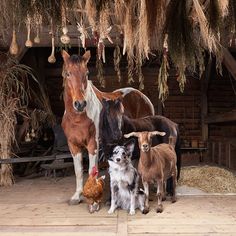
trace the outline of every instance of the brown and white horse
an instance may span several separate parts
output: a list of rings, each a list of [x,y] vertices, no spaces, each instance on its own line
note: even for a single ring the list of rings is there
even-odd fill
[[[65,110],[62,122],[63,129],[67,138],[69,148],[73,158],[76,180],[76,191],[70,200],[69,204],[78,204],[81,199],[83,184],[82,149],[85,148],[88,150],[89,158],[89,174],[91,171],[93,166],[97,165],[99,145],[99,125],[100,113],[102,109],[101,99],[112,99],[122,98],[125,114],[132,118],[143,117],[149,115],[154,115],[154,107],[148,98],[141,92],[133,88],[122,88],[110,93],[100,92],[88,79],[88,71],[87,64],[90,58],[90,51],[86,51],[83,56],[74,55],[70,56],[67,52],[63,50],[62,55],[64,62],[62,75],[64,80],[64,96]]]

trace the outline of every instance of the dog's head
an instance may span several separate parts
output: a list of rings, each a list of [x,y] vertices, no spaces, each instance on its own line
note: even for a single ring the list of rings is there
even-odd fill
[[[131,162],[131,157],[134,149],[135,143],[133,139],[130,140],[122,146],[115,146],[113,149],[113,151],[109,159],[108,160],[110,167],[116,167],[121,166],[119,167],[125,166]]]

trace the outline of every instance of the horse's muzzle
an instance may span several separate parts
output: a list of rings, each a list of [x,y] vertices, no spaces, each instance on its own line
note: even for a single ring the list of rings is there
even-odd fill
[[[86,107],[87,104],[85,100],[81,102],[79,101],[75,101],[73,105],[75,110],[79,112],[83,112],[85,107]]]

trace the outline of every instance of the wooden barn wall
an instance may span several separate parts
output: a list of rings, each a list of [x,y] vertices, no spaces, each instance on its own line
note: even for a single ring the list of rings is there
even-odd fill
[[[148,62],[143,68],[143,72],[145,79],[144,83],[145,87],[143,92],[148,96],[155,106],[156,113],[160,112],[167,117],[179,124],[182,140],[186,140],[191,144],[191,140],[196,140],[201,141],[202,136],[201,121],[201,89],[200,80],[190,77],[187,78],[187,82],[185,88],[184,93],[180,92],[177,80],[174,72],[171,72],[168,80],[169,92],[168,98],[165,102],[163,108],[158,100],[158,87],[156,83],[157,79],[158,66],[158,62]],[[50,48],[35,48],[28,51],[23,60],[23,62],[35,68],[40,77],[44,82],[52,107],[53,112],[58,116],[62,116],[64,112],[64,106],[62,98],[62,80],[61,76],[62,66],[62,59],[59,51],[56,54],[57,63],[53,64],[48,63],[47,59],[50,54]],[[113,48],[106,48],[106,64],[104,64],[104,75],[106,82],[106,88],[101,88],[96,76],[96,60],[95,56],[96,52],[94,48],[90,48],[92,57],[89,63],[89,67],[90,73],[89,77],[97,87],[103,91],[111,91],[118,88],[126,86],[138,87],[137,77],[136,82],[130,85],[127,82],[127,63],[124,57],[122,57],[121,66],[122,82],[119,84],[113,65]],[[208,92],[208,110],[209,114],[216,114],[220,112],[231,111],[235,106],[235,98],[230,81],[228,77],[220,78],[213,76],[210,80]],[[236,133],[236,124],[235,122],[223,124],[209,124],[209,140],[223,140],[225,136],[232,141]],[[225,162],[226,157],[222,157],[222,161],[217,161],[219,155],[216,150],[221,150],[221,156],[228,155],[227,147],[222,147],[215,150],[214,154],[216,159],[215,163]],[[78,53],[78,49],[70,49],[70,53]],[[231,155],[235,154],[232,147],[230,151]],[[209,154],[212,158],[212,149]]]
[[[213,124],[209,124],[209,150],[210,148],[209,156],[212,161],[220,165],[226,166],[231,168],[236,169],[236,120],[231,122],[217,123]],[[236,88],[236,81],[230,77],[229,73],[225,70],[223,70],[223,76],[220,76],[213,72],[209,85],[208,94],[208,112],[210,116],[212,116],[231,111],[236,109],[236,96],[235,92]]]

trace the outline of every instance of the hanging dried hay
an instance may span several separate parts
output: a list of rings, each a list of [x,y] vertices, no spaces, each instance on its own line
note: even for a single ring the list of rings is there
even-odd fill
[[[130,84],[134,82],[133,74],[134,68],[134,61],[132,57],[130,57],[127,53],[127,60],[128,64],[127,66],[128,72],[128,76],[127,74],[128,79],[127,83]]]
[[[91,25],[93,30],[95,30],[96,29],[97,15],[96,5],[94,0],[86,0],[85,9],[87,13],[87,17],[90,25]]]
[[[102,62],[98,57],[97,55],[96,60],[96,64],[97,74],[97,78],[101,86],[101,87],[105,88],[105,84],[106,86],[105,81],[103,68],[103,64]]]
[[[0,158],[4,159],[12,157],[13,146],[17,145],[15,138],[16,114],[23,116],[27,116],[26,112],[26,108],[28,104],[29,94],[28,76],[30,76],[34,81],[38,83],[30,68],[24,65],[18,64],[16,60],[10,57],[6,54],[1,53],[0,56],[1,60],[0,69]],[[6,164],[2,164],[0,172],[0,186],[9,186],[13,184],[13,175],[11,165]],[[46,96],[44,92],[42,99],[43,109],[52,114],[51,109],[47,109],[47,102],[43,102],[43,97]],[[38,91],[36,98],[40,98]],[[41,93],[43,89],[39,86]],[[48,118],[47,122],[51,120]],[[44,106],[46,103],[46,109]]]
[[[147,9],[151,10],[146,6],[146,1],[144,0],[145,1],[141,1],[139,8],[139,21],[137,29],[137,36],[133,39],[134,41],[137,40],[137,42],[135,42],[137,52],[136,57],[138,54],[138,60],[139,62],[144,60],[144,59],[149,57],[148,55],[150,51],[149,42],[150,38],[149,35],[150,35],[148,30],[151,24],[152,23],[148,22],[148,17],[146,16],[150,13],[146,11],[148,10]]]
[[[181,173],[180,179],[178,183],[180,185],[186,185],[190,187],[198,188],[208,193],[236,193],[236,176],[231,172],[223,168],[208,166],[201,166],[197,167],[188,167],[182,168]]]
[[[15,134],[16,116],[16,112],[19,112],[19,99],[8,97],[1,94],[0,99],[1,99],[0,106],[0,155],[1,159],[7,159],[11,157],[12,153],[12,145],[14,144],[15,140]],[[14,180],[12,170],[12,166],[9,164],[2,164],[0,168],[0,186],[11,186],[14,182]]]
[[[119,84],[121,81],[121,74],[120,67],[121,55],[120,48],[117,44],[114,50],[113,56],[114,60],[113,58],[114,62],[114,68],[117,74]]]
[[[159,70],[158,77],[158,90],[159,94],[158,98],[162,101],[163,104],[165,100],[166,100],[169,94],[169,88],[168,90],[167,80],[169,75],[168,73],[169,65],[167,56],[167,52],[165,51],[164,51],[162,59],[162,62]]]

